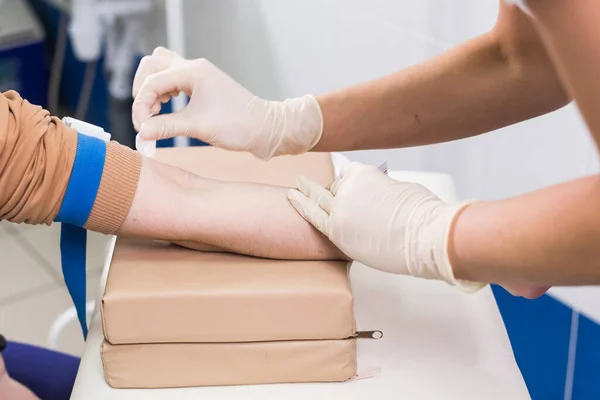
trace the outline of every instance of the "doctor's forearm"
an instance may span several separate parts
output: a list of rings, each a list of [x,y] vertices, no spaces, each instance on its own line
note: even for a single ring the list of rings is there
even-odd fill
[[[166,240],[201,250],[225,251],[268,258],[309,260],[332,259],[344,259],[343,254],[327,239],[296,213],[286,198],[287,188],[249,183],[226,182],[207,179],[177,168],[149,159],[144,159],[139,184],[129,213],[119,231],[120,235]]]
[[[597,205],[600,200],[600,176],[596,175],[541,190],[511,199],[500,201],[476,203],[466,208],[456,221],[449,247],[450,258],[456,277],[462,279],[503,284],[512,283],[550,287],[556,285],[589,285],[600,284],[600,211]]]
[[[528,19],[517,10],[503,6],[496,26],[492,32],[478,37],[425,62],[380,79],[318,97],[324,117],[324,131],[321,139],[314,149],[318,151],[347,150],[403,147],[430,144],[473,136],[493,130],[552,111],[566,104],[568,100],[544,49]]]

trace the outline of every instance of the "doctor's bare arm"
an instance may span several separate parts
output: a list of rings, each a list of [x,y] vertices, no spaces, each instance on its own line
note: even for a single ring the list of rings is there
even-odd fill
[[[516,8],[507,6],[501,1],[497,22],[491,31],[446,52],[432,59],[392,74],[386,77],[340,90],[317,97],[323,111],[324,125],[323,134],[314,151],[330,151],[404,147],[449,141],[481,134],[556,110],[569,102],[546,51],[529,18]]]
[[[457,277],[486,281],[504,281],[515,277],[524,283],[548,285],[589,285],[600,284],[600,185],[600,175],[595,175],[505,201],[475,204],[467,208],[457,221],[452,245],[453,263]],[[600,147],[600,52],[600,26],[597,19],[600,14],[600,2],[593,0],[528,0],[528,5],[565,86],[577,104],[598,147]]]
[[[534,16],[535,24],[548,50],[566,90],[575,101],[599,149],[600,147],[600,27],[597,20],[600,15],[600,2],[593,0],[528,0],[528,4]]]
[[[307,260],[340,259],[346,258],[328,239],[307,222],[292,208],[286,197],[287,188],[261,184],[229,182],[208,179],[144,157],[137,190],[129,212],[119,231],[119,235],[166,240],[200,250],[231,252],[267,258]]]

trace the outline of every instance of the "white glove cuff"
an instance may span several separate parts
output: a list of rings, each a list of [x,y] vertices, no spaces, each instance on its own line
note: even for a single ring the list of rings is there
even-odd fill
[[[304,96],[296,98],[288,99],[282,102],[272,102],[273,107],[277,107],[281,110],[273,114],[281,116],[276,118],[273,130],[273,136],[279,139],[273,142],[269,158],[282,155],[295,155],[304,153],[309,151],[317,144],[321,137],[323,130],[323,116],[319,103],[313,95],[309,94]]]
[[[444,241],[442,259],[440,263],[440,271],[448,283],[459,288],[463,291],[469,293],[474,293],[487,285],[483,283],[456,279],[449,257],[449,242],[457,219],[464,210],[475,201],[466,201],[461,203],[454,209],[453,214],[449,221],[448,225],[445,230],[445,234]]]
[[[511,5],[515,5],[521,9],[524,13],[531,17],[533,16],[531,12],[526,3],[526,0],[505,0],[505,3]]]

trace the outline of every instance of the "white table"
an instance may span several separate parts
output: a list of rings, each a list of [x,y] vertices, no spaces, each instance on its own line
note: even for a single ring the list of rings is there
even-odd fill
[[[354,263],[351,274],[358,330],[378,329],[384,332],[383,340],[359,340],[359,371],[380,368],[380,374],[371,378],[345,383],[275,385],[139,390],[120,390],[109,388],[104,379],[99,350],[103,337],[99,309],[95,311],[71,400],[153,400],[222,399],[237,398],[266,400],[271,399],[342,399],[347,400],[384,399],[458,399],[462,400],[499,399],[517,400],[530,398],[515,361],[505,328],[489,286],[474,295],[467,295],[443,283],[385,274]],[[457,201],[451,178],[446,175],[389,171],[391,176],[398,179],[418,181],[447,201]],[[103,275],[99,294],[103,293],[114,245],[113,241]],[[337,166],[341,160],[334,158]]]

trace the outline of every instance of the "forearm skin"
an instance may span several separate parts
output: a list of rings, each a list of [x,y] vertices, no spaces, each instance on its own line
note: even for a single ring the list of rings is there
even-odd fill
[[[600,197],[600,175],[595,175],[544,189],[508,200],[476,203],[466,208],[455,224],[449,249],[451,261],[457,278],[502,284],[518,284],[545,287],[560,285],[591,285],[600,284],[600,212],[598,205]]]
[[[131,209],[119,231],[119,235],[151,238],[175,242],[184,246],[207,251],[224,251],[275,259],[344,259],[342,253],[326,238],[295,212],[287,200],[286,195],[287,188],[260,184],[217,181],[204,178],[180,169],[149,159],[144,159],[140,181]]]

